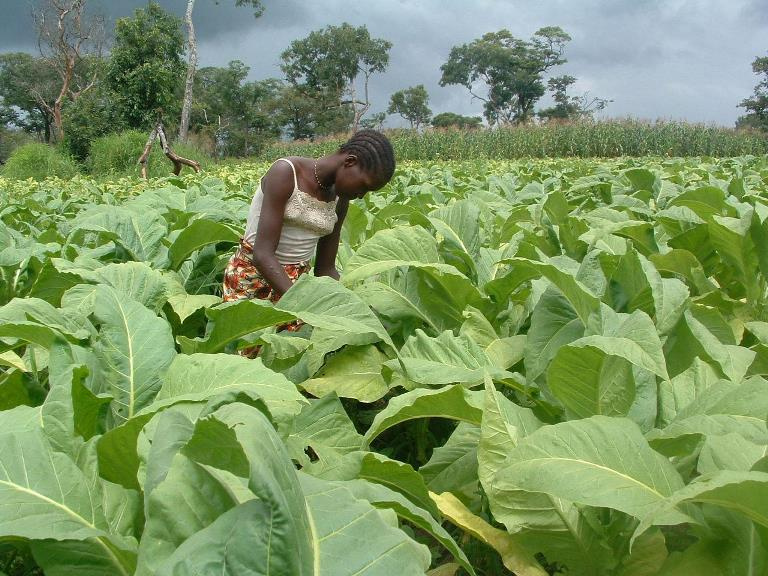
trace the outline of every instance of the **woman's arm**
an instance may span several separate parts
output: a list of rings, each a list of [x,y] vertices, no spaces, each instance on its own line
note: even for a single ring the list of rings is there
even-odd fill
[[[261,187],[263,194],[263,199],[256,236],[253,245],[252,261],[264,278],[278,295],[282,295],[292,286],[292,282],[275,256],[276,249],[279,243],[287,203],[293,192],[294,182],[292,168],[285,162],[277,162],[268,171],[262,180]]]
[[[336,209],[337,217],[337,221],[332,232],[326,236],[319,239],[316,252],[316,256],[314,272],[315,276],[329,276],[337,280],[339,279],[339,274],[335,265],[340,238],[341,229],[348,210],[349,200],[345,199],[339,198]]]

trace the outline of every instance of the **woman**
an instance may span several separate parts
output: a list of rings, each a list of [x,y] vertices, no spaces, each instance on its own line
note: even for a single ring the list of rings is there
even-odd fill
[[[373,129],[356,132],[336,153],[316,159],[301,157],[281,158],[272,165],[262,179],[252,201],[245,233],[236,252],[231,258],[224,274],[223,301],[258,298],[275,302],[287,291],[300,275],[309,271],[309,262],[315,254],[314,275],[340,278],[335,266],[341,230],[350,200],[363,197],[367,192],[380,189],[392,178],[395,165],[393,149],[387,137]],[[295,330],[297,326],[293,324],[281,329]]]

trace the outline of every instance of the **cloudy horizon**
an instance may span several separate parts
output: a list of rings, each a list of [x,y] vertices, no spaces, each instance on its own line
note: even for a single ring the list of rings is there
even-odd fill
[[[564,50],[568,62],[551,70],[551,75],[569,74],[578,78],[573,92],[613,100],[599,117],[677,120],[731,126],[744,111],[737,104],[751,95],[759,79],[750,69],[754,58],[768,54],[768,2],[755,0],[668,0],[580,0],[544,0],[535,4],[509,0],[420,0],[370,0],[364,5],[339,1],[264,0],[265,14],[257,20],[248,7],[235,8],[233,0],[197,0],[194,16],[200,66],[226,66],[229,61],[240,60],[250,68],[249,79],[282,78],[280,55],[294,40],[306,37],[311,31],[345,22],[357,26],[366,25],[372,36],[388,40],[393,43],[388,70],[371,78],[371,113],[385,111],[392,92],[423,83],[431,96],[429,104],[435,114],[447,111],[476,116],[482,115],[482,102],[472,99],[467,90],[459,86],[439,87],[440,67],[447,59],[451,48],[505,27],[516,37],[527,39],[543,26],[561,26],[572,38]],[[0,0],[4,18],[0,26],[0,51],[38,51],[29,0]],[[110,25],[148,3],[144,0],[89,0],[90,7],[105,14]],[[160,0],[162,8],[183,18],[186,0]],[[390,115],[388,126],[402,125],[402,121]],[[544,98],[538,107],[548,105]]]

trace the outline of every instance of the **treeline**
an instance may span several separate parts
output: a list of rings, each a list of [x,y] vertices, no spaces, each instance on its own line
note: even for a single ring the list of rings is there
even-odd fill
[[[193,1],[188,0],[185,19],[166,12],[155,1],[116,22],[113,37],[106,42],[103,19],[86,14],[86,0],[42,0],[36,15],[41,54],[13,53],[0,54],[0,162],[29,134],[40,142],[55,143],[82,165],[93,165],[91,145],[106,135],[134,131],[148,131],[161,117],[169,134],[179,134],[175,144],[188,144],[216,158],[258,156],[269,145],[294,140],[309,141],[366,127],[382,129],[388,115],[399,115],[417,132],[425,127],[473,129],[501,128],[589,121],[611,101],[587,94],[573,95],[576,77],[551,73],[566,61],[565,50],[571,36],[557,26],[541,28],[527,40],[514,37],[508,30],[488,33],[470,43],[454,46],[441,68],[440,86],[463,85],[469,97],[483,102],[483,116],[469,117],[446,111],[435,115],[429,105],[429,93],[423,85],[405,87],[391,95],[385,112],[370,114],[369,83],[371,78],[388,70],[391,41],[372,37],[365,26],[327,26],[293,42],[280,54],[282,77],[248,81],[249,66],[236,60],[223,67],[197,68],[197,49],[194,31]],[[752,66],[761,79],[753,96],[740,103],[748,113],[739,120],[740,127],[768,129],[768,58],[758,58]],[[548,154],[565,146],[516,145],[505,152],[506,156]],[[235,0],[237,5],[249,5],[257,18],[265,10],[259,0]],[[510,142],[508,135],[468,138],[467,142]],[[577,155],[590,155],[601,146],[586,141]],[[536,106],[548,91],[554,104],[544,109]],[[524,133],[515,142],[538,142]],[[630,146],[618,144],[611,149],[629,153]],[[544,141],[563,131],[541,132]],[[111,47],[106,56],[102,48],[108,43]]]
[[[400,115],[412,128],[437,127],[481,128],[483,119],[446,112],[434,115],[429,106],[429,94],[423,85],[405,87],[391,95],[386,113],[370,114],[369,83],[372,77],[388,70],[391,41],[372,37],[365,26],[356,27],[346,23],[311,32],[306,38],[294,40],[281,54],[280,67],[285,77],[248,81],[249,66],[237,60],[224,67],[196,68],[197,54],[192,11],[195,2],[189,2],[185,20],[166,12],[155,1],[116,22],[113,38],[105,41],[103,19],[89,17],[85,10],[86,0],[43,0],[38,17],[41,54],[9,53],[0,55],[0,121],[4,127],[34,135],[39,141],[58,143],[80,162],[88,157],[91,142],[102,135],[133,129],[148,131],[161,114],[167,129],[221,157],[254,155],[276,139],[310,139],[365,127],[382,128],[388,114]],[[535,120],[586,118],[606,105],[608,100],[571,95],[568,91],[577,80],[571,76],[544,78],[551,70],[565,62],[564,51],[570,38],[560,27],[547,27],[537,31],[529,40],[518,39],[506,30],[490,33],[471,43],[453,47],[442,69],[441,85],[460,85],[484,103],[484,118],[488,127],[521,124]],[[534,106],[549,89],[556,105],[536,112]],[[251,5],[257,17],[264,11],[260,1],[236,2]],[[112,46],[108,55],[102,54],[105,44]]]

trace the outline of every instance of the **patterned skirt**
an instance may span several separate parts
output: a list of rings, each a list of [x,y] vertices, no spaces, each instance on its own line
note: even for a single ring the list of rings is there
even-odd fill
[[[226,302],[247,299],[259,299],[277,302],[280,296],[275,292],[253,263],[251,257],[253,247],[242,238],[239,248],[230,259],[224,272],[223,283],[223,300]],[[283,265],[286,273],[292,282],[296,281],[300,276],[310,270],[309,262],[305,261],[299,263]],[[276,327],[278,331],[296,331],[303,325],[299,320]],[[261,346],[256,346],[241,350],[239,354],[250,357],[256,357]]]

